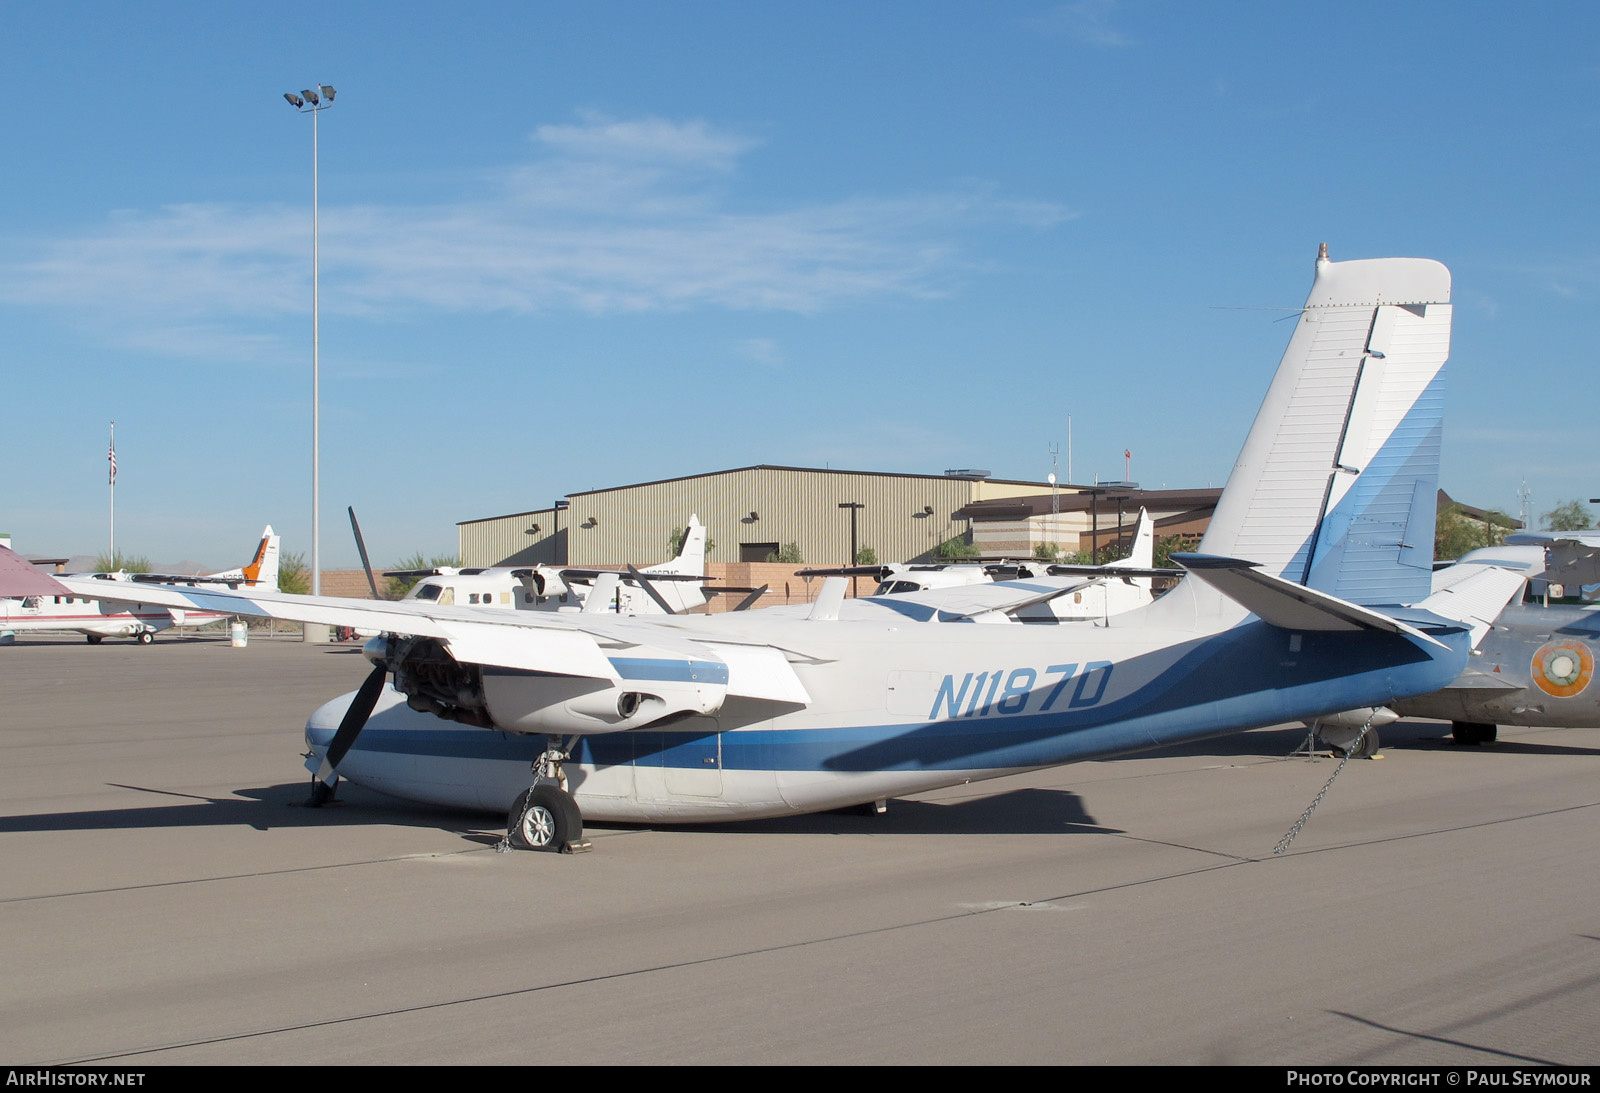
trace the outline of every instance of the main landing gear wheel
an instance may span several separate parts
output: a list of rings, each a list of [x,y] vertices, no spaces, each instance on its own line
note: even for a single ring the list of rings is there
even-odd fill
[[[1379,751],[1381,747],[1376,729],[1369,729],[1352,750],[1330,743],[1330,752],[1334,757],[1343,758],[1349,750],[1351,759],[1366,759],[1371,758]]]
[[[149,645],[153,643],[154,637],[153,633],[149,631],[142,631],[137,636],[137,640],[139,644],[145,645]]]
[[[86,637],[88,643],[97,645],[103,642],[103,635],[95,634],[88,634]]]
[[[1451,726],[1453,739],[1458,745],[1473,746],[1496,742],[1497,736],[1497,725],[1493,724],[1453,721]]]
[[[570,853],[575,843],[583,846],[581,814],[574,799],[555,785],[541,784],[527,789],[517,798],[508,815],[508,840],[515,848],[558,853]]]

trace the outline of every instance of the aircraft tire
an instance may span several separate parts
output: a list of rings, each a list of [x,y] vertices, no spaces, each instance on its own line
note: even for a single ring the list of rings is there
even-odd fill
[[[1495,742],[1497,738],[1497,725],[1486,723],[1476,723],[1460,721],[1452,721],[1451,726],[1453,740],[1459,745],[1474,746]]]
[[[1381,748],[1377,730],[1374,728],[1369,730],[1351,754],[1352,759],[1365,759],[1373,757]],[[1342,758],[1346,753],[1345,749],[1335,745],[1330,745],[1330,751],[1333,756]]]
[[[87,643],[97,645],[103,642],[103,635],[95,634],[88,634],[86,637]]]
[[[582,817],[575,801],[570,795],[553,785],[543,784],[531,787],[519,796],[508,813],[508,838],[511,844],[520,849],[557,853],[566,852],[572,844],[582,842]]]
[[[143,631],[138,634],[136,639],[139,644],[146,645],[152,644],[154,639],[154,634],[149,631]]]

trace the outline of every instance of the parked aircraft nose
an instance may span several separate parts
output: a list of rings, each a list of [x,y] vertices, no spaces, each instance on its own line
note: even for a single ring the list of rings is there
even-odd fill
[[[357,691],[351,691],[327,702],[314,711],[308,720],[305,729],[305,742],[308,749],[321,755],[325,753],[346,711],[356,696]]]

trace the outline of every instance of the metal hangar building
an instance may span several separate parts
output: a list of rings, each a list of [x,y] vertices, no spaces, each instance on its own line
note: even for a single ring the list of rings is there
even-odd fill
[[[671,537],[694,513],[707,526],[713,563],[762,562],[788,544],[796,544],[806,565],[842,565],[851,562],[852,521],[857,548],[871,548],[882,561],[934,561],[941,543],[958,536],[970,543],[974,525],[966,511],[973,503],[1048,493],[1052,487],[1046,482],[993,479],[984,471],[956,470],[938,476],[762,465],[570,494],[549,508],[458,523],[461,562],[467,566],[558,564],[581,566],[651,564],[671,556]],[[1057,487],[1063,497],[1075,492],[1074,486]]]

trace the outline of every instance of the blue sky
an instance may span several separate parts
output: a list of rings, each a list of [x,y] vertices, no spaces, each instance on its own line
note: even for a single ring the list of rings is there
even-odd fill
[[[24,552],[73,553],[105,549],[107,422],[118,422],[118,546],[159,559],[237,562],[269,521],[293,551],[310,547],[310,119],[293,114],[281,92],[329,82],[340,95],[321,117],[323,565],[356,563],[342,510],[353,503],[377,558],[454,550],[456,521],[541,507],[567,492],[764,462],[926,473],[978,465],[1005,477],[1042,478],[1073,417],[1073,478],[1121,477],[1123,449],[1146,487],[1222,484],[1290,331],[1278,311],[1302,303],[1319,241],[1338,259],[1407,255],[1441,259],[1453,270],[1456,308],[1442,485],[1467,503],[1515,511],[1525,477],[1535,512],[1600,493],[1588,422],[1598,394],[1591,339],[1600,287],[1596,162],[1600,139],[1600,8],[1592,4],[955,3],[338,4],[298,9],[175,3],[0,5],[0,54],[11,95],[0,189],[0,356],[11,427],[0,482],[0,525]]]

